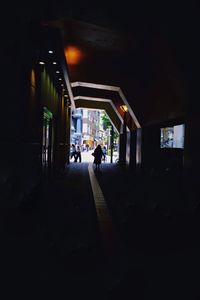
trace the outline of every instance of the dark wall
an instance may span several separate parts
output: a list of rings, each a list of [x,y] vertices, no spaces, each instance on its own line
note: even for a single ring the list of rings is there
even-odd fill
[[[67,132],[66,116],[68,113],[64,100],[64,96],[58,95],[55,85],[47,72],[39,67],[37,57],[38,45],[32,35],[31,26],[27,24],[19,30],[17,38],[13,36],[3,49],[1,70],[4,75],[2,79],[2,88],[1,92],[2,100],[1,108],[2,114],[0,122],[0,197],[2,200],[1,205],[6,207],[20,205],[24,195],[36,186],[41,185],[42,179],[42,166],[41,162],[42,156],[42,129],[43,107],[44,105],[53,113],[55,121],[55,131],[54,156],[55,168],[60,170],[67,161],[67,146],[69,149],[69,127]]]
[[[141,154],[142,160],[142,170],[143,174],[150,174],[154,168],[158,167],[159,163],[158,159],[159,155],[160,147],[160,129],[159,127],[154,125],[154,126],[143,127],[142,130],[142,150]]]
[[[184,167],[184,185],[185,193],[190,200],[194,207],[199,205],[200,194],[199,181],[200,161],[199,148],[199,140],[200,124],[199,119],[200,121],[200,115],[197,100],[198,92],[199,94],[198,88],[198,84],[195,80],[191,84],[191,91],[190,89],[191,96],[189,104],[187,118],[186,117],[185,136],[185,144]]]
[[[137,130],[133,130],[135,131],[131,131],[127,132],[127,139],[126,156],[126,160],[127,166],[129,170],[136,171],[136,148],[137,134]]]
[[[143,174],[153,176],[158,176],[164,174],[168,172],[173,175],[180,175],[183,173],[184,163],[184,156],[185,154],[184,149],[168,148],[160,148],[160,130],[162,127],[166,127],[184,123],[183,119],[178,119],[168,122],[160,123],[155,125],[143,127],[142,130],[142,170]]]
[[[53,171],[52,169],[53,174],[57,174],[64,169],[64,167],[68,160],[69,142],[69,138],[70,134],[69,127],[67,130],[67,122],[69,122],[69,118],[68,116],[69,112],[64,99],[64,94],[60,93],[56,88],[54,83],[46,68],[41,71],[40,84],[40,91],[41,103],[42,107],[46,107],[53,115],[52,126],[53,126],[52,130],[53,136],[53,160],[52,165]]]
[[[37,74],[33,72],[33,54],[29,35],[28,28],[24,27],[18,32],[18,36],[11,37],[9,42],[4,45],[3,50],[1,70],[4,75],[1,82],[2,86],[1,92],[2,100],[2,115],[0,119],[0,142],[1,146],[0,165],[0,184],[4,192],[1,199],[3,207],[16,206],[23,200],[23,195],[36,186],[40,184],[41,174],[41,138],[41,120],[40,101],[37,92]]]
[[[175,49],[172,48],[167,39],[166,34],[151,32],[145,39],[138,44],[134,52],[129,54],[129,60],[124,71],[125,73],[121,78],[120,85],[127,99],[140,123],[142,127],[145,126],[185,116],[186,112],[186,103],[185,78],[175,56]]]

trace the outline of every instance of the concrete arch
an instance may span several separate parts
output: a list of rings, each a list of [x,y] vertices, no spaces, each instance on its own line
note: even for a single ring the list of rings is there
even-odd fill
[[[120,87],[116,86],[106,85],[102,84],[98,84],[85,82],[81,82],[77,81],[78,82],[72,82],[71,84],[72,88],[75,87],[83,87],[97,89],[112,91],[117,92],[120,97],[123,103],[127,106],[128,110],[129,113],[136,127],[137,128],[141,128],[141,126],[133,111],[126,98],[123,92]],[[113,104],[114,106],[114,103]]]
[[[76,108],[83,108],[99,110],[105,110],[112,124],[118,133],[120,133],[121,128],[123,121],[122,117],[121,116],[114,105],[111,99],[105,99],[90,97],[78,96],[74,98]]]

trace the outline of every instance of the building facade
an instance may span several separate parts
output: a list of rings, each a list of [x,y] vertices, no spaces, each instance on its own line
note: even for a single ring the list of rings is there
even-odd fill
[[[76,109],[72,111],[71,136],[71,143],[79,145],[81,145],[84,150],[88,144],[90,149],[92,149],[96,147],[97,143],[101,143],[103,138],[103,131],[100,120],[101,118],[101,112],[96,110],[84,109]]]

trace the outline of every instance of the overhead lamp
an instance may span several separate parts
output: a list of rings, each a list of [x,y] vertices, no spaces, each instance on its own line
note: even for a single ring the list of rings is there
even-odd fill
[[[53,54],[53,51],[51,50],[49,50],[48,53]]]
[[[127,112],[128,110],[127,106],[125,105],[121,105],[120,108],[123,112]]]
[[[83,57],[83,52],[82,54],[81,48],[80,50],[77,46],[73,45],[69,45],[69,46],[65,48],[65,55],[67,62],[69,65],[73,65],[77,64],[81,61]]]
[[[44,65],[46,63],[42,61],[39,61],[39,62],[40,65]]]
[[[54,65],[56,65],[58,63],[54,61],[53,64]]]
[[[61,72],[57,70],[56,73],[59,74]]]
[[[59,78],[60,82],[62,79],[63,78]]]

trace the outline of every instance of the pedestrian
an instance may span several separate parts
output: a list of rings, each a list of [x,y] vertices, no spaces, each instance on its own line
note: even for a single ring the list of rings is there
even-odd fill
[[[107,150],[105,144],[102,149],[103,155],[102,159],[105,163],[106,160],[106,158]]]
[[[82,159],[81,156],[81,150],[79,145],[77,145],[76,150],[76,154],[75,161],[76,163],[79,159],[80,164]]]
[[[71,160],[74,156],[74,162],[76,159],[76,149],[75,144],[72,144],[71,147]]]
[[[93,153],[92,154],[94,157],[94,162],[93,162],[95,165],[97,171],[101,170],[100,169],[100,166],[103,154],[102,150],[101,145],[98,145],[95,149]]]

